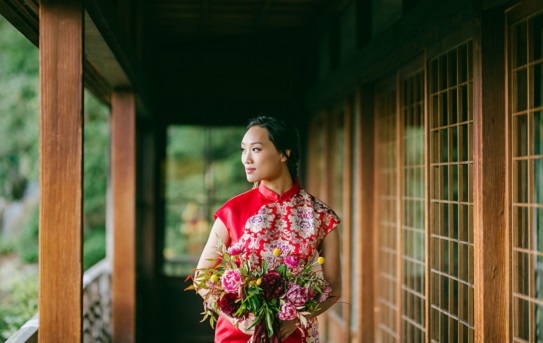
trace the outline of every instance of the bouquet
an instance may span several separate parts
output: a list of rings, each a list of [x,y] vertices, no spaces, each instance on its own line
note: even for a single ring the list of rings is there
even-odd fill
[[[308,326],[307,317],[319,309],[319,304],[324,301],[330,296],[331,288],[323,276],[321,268],[314,268],[325,262],[323,257],[318,257],[317,261],[309,261],[304,264],[294,255],[283,256],[281,250],[277,248],[273,250],[273,255],[276,260],[269,266],[264,259],[260,265],[252,265],[249,259],[243,258],[243,252],[237,244],[226,249],[223,243],[219,242],[217,258],[213,259],[214,264],[218,263],[215,268],[204,268],[196,270],[196,276],[189,276],[194,283],[186,289],[194,289],[204,297],[204,321],[209,318],[212,328],[217,319],[216,314],[221,312],[235,319],[235,325],[249,318],[255,318],[249,328],[255,327],[254,333],[250,341],[254,343],[271,342],[280,342],[279,321],[297,319],[302,327]]]

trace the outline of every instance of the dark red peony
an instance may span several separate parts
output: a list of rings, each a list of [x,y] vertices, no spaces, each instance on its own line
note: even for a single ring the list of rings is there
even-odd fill
[[[219,299],[218,304],[219,307],[222,312],[231,317],[234,317],[235,314],[241,305],[241,302],[236,302],[237,299],[238,301],[238,295],[235,293],[225,293],[223,297]]]
[[[276,270],[272,270],[262,277],[262,283],[260,287],[264,290],[264,296],[266,300],[270,300],[275,298],[279,298],[283,292],[284,288],[284,280],[282,276]]]

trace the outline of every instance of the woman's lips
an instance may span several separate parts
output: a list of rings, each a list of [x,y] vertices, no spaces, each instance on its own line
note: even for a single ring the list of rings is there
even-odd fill
[[[255,171],[255,168],[246,168],[246,173],[249,174],[250,174]]]

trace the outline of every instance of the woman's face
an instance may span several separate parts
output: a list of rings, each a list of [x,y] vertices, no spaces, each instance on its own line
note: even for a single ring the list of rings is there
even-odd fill
[[[252,126],[246,133],[243,138],[241,145],[241,160],[245,167],[246,174],[248,182],[269,181],[274,180],[280,176],[286,160],[279,152],[274,145],[269,139],[267,130],[259,126]]]

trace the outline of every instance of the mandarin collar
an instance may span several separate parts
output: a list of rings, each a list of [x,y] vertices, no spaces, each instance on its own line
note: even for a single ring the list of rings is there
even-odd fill
[[[279,196],[278,194],[264,186],[261,182],[258,187],[260,194],[264,196],[266,198],[273,201],[282,201],[287,200],[297,193],[300,189],[300,185],[297,178],[295,181],[292,187],[288,190]]]

